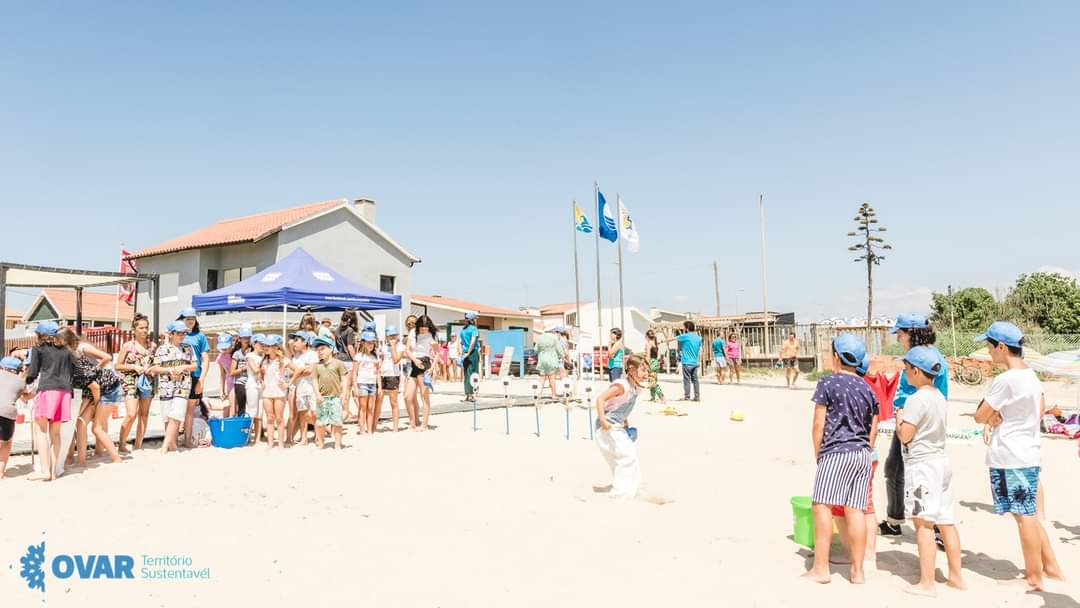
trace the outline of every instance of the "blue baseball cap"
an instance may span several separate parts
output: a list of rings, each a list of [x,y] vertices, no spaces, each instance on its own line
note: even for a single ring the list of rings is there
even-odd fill
[[[13,356],[4,356],[0,361],[0,367],[10,370],[14,370],[16,371],[20,369],[22,365],[22,361],[17,358]]]
[[[252,333],[252,327],[248,324],[244,324],[239,327],[238,333],[238,337],[246,337],[251,338],[253,334]]]
[[[222,333],[217,336],[217,344],[219,348],[225,348],[230,347],[233,341],[233,337],[227,333]]]
[[[942,369],[938,354],[932,347],[926,346],[918,346],[909,350],[903,358],[904,362],[908,363],[926,373],[927,375],[935,377],[941,373]]]
[[[386,336],[397,335],[399,335],[399,331],[397,327],[392,325],[391,325],[386,328],[385,333]]]
[[[53,321],[43,321],[37,325],[35,332],[40,335],[49,336],[57,336],[59,332],[59,325]]]
[[[377,327],[376,321],[372,320],[364,323],[362,327],[362,331],[375,331]]]
[[[377,334],[373,331],[365,331],[361,333],[361,340],[367,342],[372,342],[377,341]]]
[[[476,320],[477,318],[477,313],[473,312],[466,312],[464,316],[466,320]]]
[[[325,346],[332,349],[336,347],[333,341],[326,337],[317,337],[314,341],[314,346]]]
[[[867,355],[865,346],[862,339],[852,334],[845,333],[838,336],[833,342],[833,347],[843,364],[853,367],[857,367]]]
[[[898,316],[894,326],[889,332],[894,334],[901,330],[921,329],[929,327],[929,323],[925,315],[914,313],[906,313]]]
[[[284,338],[279,334],[274,334],[268,337],[270,345],[282,346],[284,343]]]
[[[295,331],[297,332],[292,332],[287,335],[289,339],[301,338],[302,339],[307,340],[307,332],[303,331]]]
[[[166,328],[168,333],[187,333],[188,331],[187,325],[183,321],[177,320],[168,324]]]
[[[197,316],[194,307],[187,307],[181,311],[180,316],[184,318],[195,317]]]
[[[266,337],[263,333],[259,333],[252,336],[252,343],[266,344]]]
[[[1014,348],[1021,348],[1024,334],[1017,326],[1012,323],[1004,321],[993,322],[986,332],[975,338],[976,342],[992,340]]]
[[[860,364],[856,368],[856,372],[860,375],[865,376],[868,372],[870,364],[870,358],[868,354],[865,354]]]

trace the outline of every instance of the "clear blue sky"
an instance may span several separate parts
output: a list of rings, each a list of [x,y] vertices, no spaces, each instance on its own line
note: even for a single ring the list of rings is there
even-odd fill
[[[1080,151],[1080,5],[1074,2],[745,3],[505,3],[216,3],[8,3],[0,7],[0,199],[9,223],[0,258],[28,263],[114,268],[121,241],[137,249],[220,219],[342,196],[377,198],[379,224],[425,260],[414,272],[414,289],[510,306],[544,303],[573,300],[569,200],[577,198],[593,217],[592,184],[597,179],[611,201],[619,191],[640,225],[642,252],[626,258],[626,295],[629,305],[712,311],[712,259],[721,261],[722,308],[733,311],[738,288],[741,309],[760,308],[757,193],[766,194],[770,306],[810,317],[859,314],[864,308],[865,274],[845,249],[850,218],[863,199],[875,204],[895,248],[876,276],[883,314],[916,305],[948,284],[1007,287],[1017,274],[1049,266],[1080,271],[1080,255],[1070,235],[1080,219],[1076,169]],[[581,239],[584,296],[595,295],[593,241]],[[604,243],[605,296],[614,292],[614,248]]]

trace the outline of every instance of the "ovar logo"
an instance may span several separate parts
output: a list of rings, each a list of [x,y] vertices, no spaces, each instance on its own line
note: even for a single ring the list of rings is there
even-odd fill
[[[20,572],[20,577],[27,581],[27,584],[30,589],[37,589],[44,593],[45,589],[45,573],[44,569],[45,557],[45,543],[43,540],[40,544],[28,546],[25,555],[20,558],[21,569]]]

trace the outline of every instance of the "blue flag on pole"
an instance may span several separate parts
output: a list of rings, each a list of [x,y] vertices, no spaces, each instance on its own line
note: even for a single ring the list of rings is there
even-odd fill
[[[599,236],[611,242],[616,242],[618,238],[617,224],[606,202],[604,195],[598,191],[598,209],[597,216],[598,220]]]

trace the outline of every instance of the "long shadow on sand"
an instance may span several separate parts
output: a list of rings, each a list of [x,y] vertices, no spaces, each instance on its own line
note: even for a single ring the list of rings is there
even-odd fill
[[[835,564],[830,562],[829,569],[831,575],[837,575],[850,582],[850,566],[846,564]],[[804,558],[804,569],[808,571],[812,568],[814,560],[814,550],[806,548],[801,548],[796,551],[796,555]],[[833,545],[830,550],[830,555],[838,552],[842,553],[843,549],[837,545]],[[787,539],[794,541],[793,535],[789,535]]]
[[[994,507],[991,505],[983,503],[970,501],[962,501],[958,501],[959,506],[970,509],[972,511],[981,511],[992,514],[996,514]]]
[[[1022,575],[1023,571],[1015,564],[1008,560],[995,558],[981,552],[977,553],[967,550],[962,550],[963,569],[971,571],[985,577],[998,581],[1007,581],[1016,579]]]
[[[1028,592],[1027,595],[1032,595],[1040,597],[1044,602],[1041,608],[1080,608],[1080,604],[1071,596],[1059,593],[1053,593],[1052,592]]]
[[[911,584],[917,583],[919,579],[919,566],[918,555],[909,551],[879,551],[877,555],[877,566],[879,571],[887,572]]]
[[[1080,526],[1070,526],[1054,520],[1053,524],[1053,528],[1064,531],[1074,537],[1070,538],[1061,538],[1062,542],[1067,543],[1075,543],[1080,542]]]

